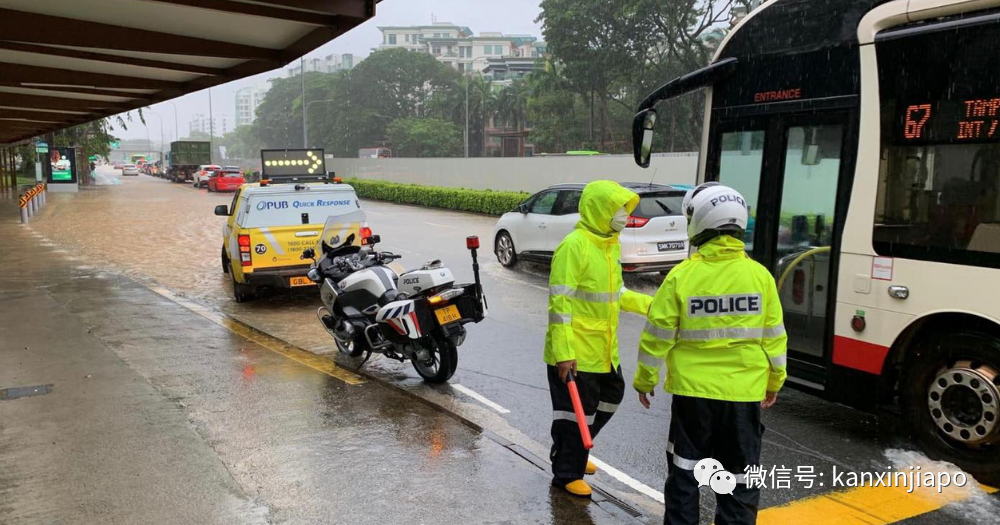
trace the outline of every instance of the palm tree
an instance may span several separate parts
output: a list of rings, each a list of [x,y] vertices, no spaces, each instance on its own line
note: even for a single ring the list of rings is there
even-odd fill
[[[519,131],[523,131],[527,113],[527,105],[531,95],[531,92],[527,83],[522,79],[517,79],[502,89],[497,96],[496,109],[496,116],[499,116],[506,123],[505,127],[510,127],[510,124]]]
[[[495,113],[497,98],[492,82],[480,76],[471,77],[469,105],[469,109],[470,115],[474,115],[480,118],[477,128],[481,131],[481,138],[480,143],[483,149],[481,154],[485,154],[485,144],[486,130],[489,118]]]

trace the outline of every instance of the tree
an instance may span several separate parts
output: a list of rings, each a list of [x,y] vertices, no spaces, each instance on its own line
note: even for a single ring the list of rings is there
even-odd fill
[[[720,24],[726,19],[734,2],[745,4],[745,0],[543,0],[539,19],[551,52],[561,65],[566,88],[578,96],[574,106],[582,102],[589,108],[587,136],[603,150],[613,152],[629,150],[631,117],[640,100],[659,85],[707,64],[711,56],[714,32],[721,32]],[[654,148],[660,149],[668,140],[670,149],[694,149],[699,145],[703,96],[689,96],[665,102],[658,110],[663,127],[678,130],[676,134],[658,133]],[[550,130],[555,127],[540,121],[538,115],[532,117],[535,125]],[[552,103],[555,91],[550,90],[545,93]],[[559,100],[566,106],[567,97],[561,96]],[[543,106],[535,103],[536,113]]]
[[[631,82],[633,75],[642,70],[648,49],[654,46],[652,25],[642,9],[650,0],[542,0],[542,11],[537,21],[542,22],[545,38],[551,52],[564,64],[563,73],[572,89],[589,101],[591,115],[589,134],[590,139],[604,144],[612,137],[609,120],[608,105],[618,87]]]
[[[527,109],[530,93],[528,85],[526,81],[522,79],[515,79],[509,85],[505,86],[497,93],[496,100],[496,106],[494,114],[501,119],[506,127],[512,127],[519,131],[523,131],[527,116]]]
[[[462,129],[454,123],[435,118],[403,118],[391,123],[387,131],[396,156],[409,157],[452,157],[462,155],[463,148],[462,137]]]
[[[127,123],[131,121],[131,112],[112,117],[100,119],[83,124],[60,130],[54,133],[53,146],[62,147],[77,147],[77,164],[80,172],[89,176],[89,163],[83,161],[94,155],[106,158],[111,154],[111,142],[118,140],[113,134],[116,126],[123,130],[127,130]],[[144,122],[141,109],[138,113],[140,118]],[[87,176],[80,179],[87,180]]]
[[[538,152],[559,153],[578,148],[586,141],[585,131],[588,125],[586,108],[581,99],[574,91],[570,90],[565,79],[561,74],[558,64],[552,61],[546,61],[542,70],[531,73],[527,78],[530,95],[527,108],[532,127],[529,138]]]
[[[225,147],[227,159],[238,159],[250,164],[254,164],[254,160],[259,158],[259,154],[260,148],[257,144],[257,140],[253,132],[252,126],[247,125],[243,125],[224,135],[216,138],[216,147]]]
[[[193,130],[188,133],[185,137],[178,139],[184,141],[210,141],[211,135],[207,132],[202,131],[198,130]]]

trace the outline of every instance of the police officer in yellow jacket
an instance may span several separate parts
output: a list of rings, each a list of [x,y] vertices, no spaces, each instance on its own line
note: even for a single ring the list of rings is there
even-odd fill
[[[549,317],[544,356],[547,367],[553,411],[551,459],[554,477],[553,484],[576,496],[590,497],[591,490],[582,475],[595,473],[597,468],[588,458],[588,453],[584,448],[565,381],[569,374],[574,374],[591,434],[594,438],[613,415],[624,395],[624,383],[619,365],[617,330],[620,310],[646,315],[652,297],[627,290],[623,284],[620,256],[619,233],[625,228],[629,215],[639,203],[638,195],[612,181],[595,181],[586,185],[579,203],[580,219],[575,228],[558,246],[552,260],[549,295]]]
[[[762,431],[760,411],[773,405],[786,377],[786,337],[780,303],[773,276],[761,265],[747,257],[742,240],[749,213],[741,194],[717,183],[705,183],[688,192],[683,206],[689,222],[689,238],[698,251],[671,271],[654,298],[640,342],[638,363],[633,385],[643,406],[648,407],[662,367],[666,364],[665,390],[673,395],[667,452],[668,462],[664,524],[699,524],[699,485],[694,472],[703,458],[715,458],[737,483],[732,495],[717,494],[716,525],[756,523],[760,489],[749,489],[744,481],[747,467],[759,465]]]

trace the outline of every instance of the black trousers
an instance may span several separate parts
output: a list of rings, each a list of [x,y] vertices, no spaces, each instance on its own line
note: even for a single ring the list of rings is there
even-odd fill
[[[560,380],[557,366],[546,366],[553,409],[553,420],[551,430],[553,444],[550,455],[554,477],[553,484],[561,486],[583,478],[589,454],[584,448],[567,385]],[[576,382],[585,414],[588,420],[591,436],[595,438],[603,427],[608,423],[624,396],[624,382],[620,368],[607,373],[578,372]]]
[[[760,420],[760,402],[732,402],[674,395],[672,401],[672,410],[667,453],[668,461],[668,475],[665,488],[665,510],[664,523],[671,525],[697,525],[699,521],[699,486],[693,470],[698,461],[705,458],[713,458],[719,461],[724,469],[736,477],[737,484],[732,495],[717,494],[717,505],[714,523],[718,525],[756,524],[760,493],[759,488],[749,489],[745,481],[745,468],[750,465],[759,465],[762,435],[764,428]]]

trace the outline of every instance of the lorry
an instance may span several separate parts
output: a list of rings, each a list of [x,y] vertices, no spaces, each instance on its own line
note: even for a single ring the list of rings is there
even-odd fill
[[[169,165],[166,172],[166,178],[173,182],[181,182],[192,181],[195,174],[198,170],[200,165],[211,164],[211,150],[210,143],[206,141],[175,141],[170,144]]]

